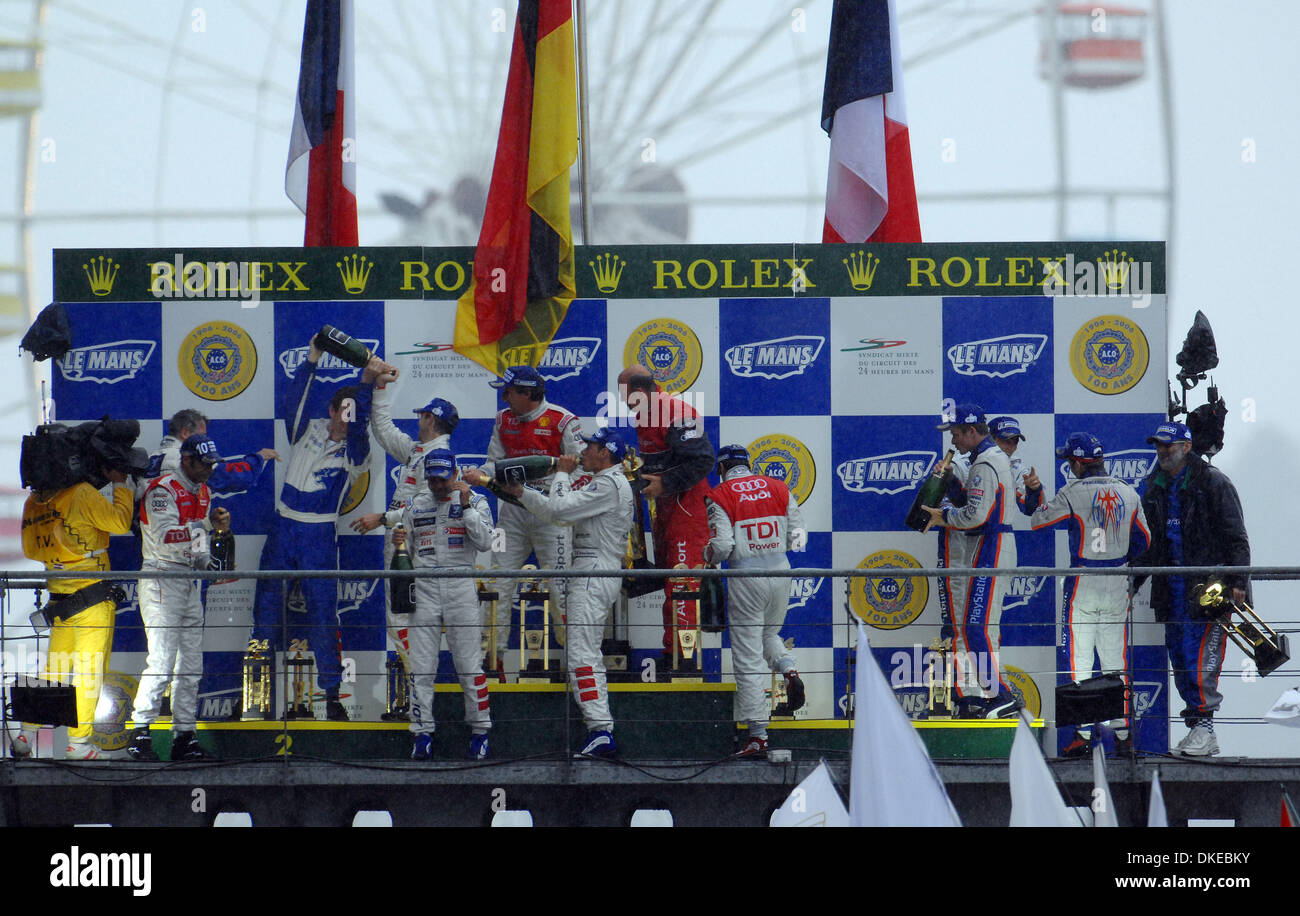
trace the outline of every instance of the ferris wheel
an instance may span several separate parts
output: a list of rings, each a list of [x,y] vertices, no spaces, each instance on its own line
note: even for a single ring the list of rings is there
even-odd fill
[[[0,0],[0,123],[13,126],[12,148],[24,149],[8,206],[0,203],[0,308],[12,306],[8,331],[21,330],[41,301],[43,248],[100,244],[106,236],[123,246],[300,244],[301,216],[284,198],[282,177],[306,0],[239,0],[208,6],[147,0]],[[812,0],[797,6],[771,0],[584,0],[577,6],[585,42],[591,223],[586,241],[626,243],[812,241],[820,236],[827,146],[818,126],[831,0]],[[1025,187],[1003,174],[966,172],[956,181],[913,146],[926,239],[985,237],[998,207],[1042,218],[1029,237],[1172,237],[1172,139],[1162,0],[1133,0],[1126,6],[1031,0],[897,0],[910,109],[952,120],[955,94],[970,84],[999,95],[1008,111],[1033,113],[1028,129],[989,123],[989,132],[1014,131],[1029,160],[1052,165]],[[357,4],[358,174],[362,241],[371,244],[474,244],[495,148],[513,26],[514,6],[494,0],[370,1]],[[57,168],[43,162],[44,144],[60,139],[70,121],[86,124],[117,176],[79,175],[64,140]],[[1143,132],[1164,155],[1143,157],[1143,175],[1130,164],[1089,175],[1095,157]],[[1003,57],[1016,65],[985,84]],[[1135,200],[1143,210],[1135,221],[1125,209]]]

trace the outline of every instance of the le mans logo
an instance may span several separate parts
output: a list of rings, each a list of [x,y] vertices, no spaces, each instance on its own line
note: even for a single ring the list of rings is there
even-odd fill
[[[178,366],[181,380],[191,392],[207,400],[222,401],[235,397],[249,386],[257,370],[257,356],[255,347],[249,335],[241,327],[225,321],[213,321],[197,327],[182,340],[178,354]]]
[[[996,338],[966,342],[953,345],[947,351],[947,356],[956,373],[965,376],[982,376],[992,378],[1003,378],[1027,372],[1043,353],[1048,339],[1044,334],[1015,334]]]
[[[836,470],[843,487],[850,492],[892,495],[913,489],[924,479],[939,456],[934,451],[904,451],[884,455],[851,459],[841,463]]]
[[[624,365],[642,364],[650,369],[655,380],[666,393],[675,394],[685,391],[693,385],[700,373],[702,362],[702,348],[696,335],[689,327],[671,318],[656,318],[641,325],[630,335],[624,349]]]
[[[825,343],[825,338],[818,336],[793,336],[766,341],[740,344],[727,349],[724,356],[733,374],[743,378],[752,377],[773,380],[779,380],[802,374],[816,361]]]
[[[885,630],[898,629],[916,620],[925,608],[928,598],[928,580],[923,577],[907,577],[886,575],[878,578],[854,578],[850,580],[849,603],[854,613],[870,626]],[[921,563],[909,554],[896,550],[883,550],[870,554],[858,564],[858,569],[874,569],[885,567],[921,568]]]
[[[547,381],[552,382],[576,376],[593,363],[600,347],[601,339],[592,337],[573,337],[552,340],[538,359],[535,347],[515,347],[501,353],[501,362],[505,365],[533,365]]]
[[[1069,349],[1070,368],[1077,381],[1087,389],[1101,395],[1114,395],[1122,393],[1136,386],[1144,376],[1149,363],[1149,348],[1145,335],[1137,324],[1120,315],[1103,315],[1088,321],[1075,333]]]
[[[61,373],[66,380],[74,382],[93,382],[99,384],[111,384],[135,378],[148,362],[156,346],[153,341],[129,339],[109,342],[71,349],[57,362]]]
[[[752,468],[755,473],[783,481],[800,504],[804,503],[812,491],[816,477],[816,467],[811,453],[803,443],[793,437],[781,434],[770,434],[759,437],[749,444],[747,449],[752,461]]]

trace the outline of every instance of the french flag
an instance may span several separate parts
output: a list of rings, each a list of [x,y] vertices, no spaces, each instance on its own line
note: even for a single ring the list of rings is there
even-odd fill
[[[297,101],[285,178],[286,194],[306,216],[304,246],[356,246],[358,242],[355,161],[355,90],[353,46],[353,0],[308,0],[304,27]]]
[[[895,0],[834,0],[821,123],[830,136],[831,144],[823,242],[921,242],[921,237],[903,93]]]

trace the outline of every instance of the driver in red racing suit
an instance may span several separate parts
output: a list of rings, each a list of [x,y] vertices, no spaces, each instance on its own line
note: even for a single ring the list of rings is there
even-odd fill
[[[642,495],[653,501],[654,515],[652,530],[655,567],[670,570],[681,564],[691,568],[703,567],[703,551],[710,534],[705,500],[709,492],[707,477],[714,464],[714,450],[704,430],[702,417],[681,399],[662,393],[650,370],[639,363],[626,369],[617,377],[621,395],[628,405],[631,423],[637,431],[640,454],[644,461],[642,476],[649,481]],[[699,609],[695,601],[673,600],[666,595],[663,607],[665,669],[673,666],[673,620],[682,630],[695,628]],[[697,646],[695,661],[698,667],[700,650]]]

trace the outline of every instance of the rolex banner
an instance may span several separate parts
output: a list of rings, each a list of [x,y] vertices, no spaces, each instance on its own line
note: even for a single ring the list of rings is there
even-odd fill
[[[1167,379],[1164,245],[1111,242],[876,245],[618,246],[577,248],[577,294],[549,348],[537,362],[551,400],[580,416],[585,430],[607,422],[635,441],[614,379],[631,362],[649,365],[666,391],[682,394],[703,416],[712,444],[742,443],[762,473],[782,477],[799,500],[810,532],[807,553],[791,555],[792,565],[813,568],[933,567],[938,539],[903,525],[915,491],[948,444],[936,427],[945,400],[976,402],[991,416],[1015,416],[1026,437],[1015,456],[1037,469],[1050,494],[1065,482],[1066,466],[1053,452],[1071,431],[1087,430],[1103,440],[1111,473],[1138,485],[1156,460],[1145,439],[1164,417]],[[55,252],[55,299],[67,306],[75,347],[53,369],[57,420],[79,421],[109,414],[141,420],[141,444],[153,448],[174,411],[199,408],[223,454],[236,455],[271,446],[288,456],[285,425],[274,420],[273,404],[323,323],[338,326],[400,369],[391,414],[402,430],[416,436],[415,410],[437,395],[454,403],[462,419],[451,440],[463,465],[483,461],[499,402],[488,371],[452,350],[458,299],[470,285],[473,248],[65,250]],[[851,582],[794,578],[783,639],[792,640],[810,697],[799,718],[840,718],[849,712],[856,618],[869,624],[873,650],[906,711],[925,716],[927,651],[940,626],[935,581],[884,574]],[[1048,713],[1058,670],[1059,584],[1038,576],[1013,579],[1002,617],[1002,663],[1035,714]],[[384,711],[384,601],[376,579],[344,578],[338,583],[343,652],[357,678],[343,684],[345,705],[367,720]],[[250,621],[253,582],[238,579],[208,589],[201,713],[213,718],[231,707]],[[1162,637],[1144,606],[1135,610],[1134,693],[1140,747],[1155,752],[1167,740]],[[384,509],[395,485],[396,463],[373,440],[370,470],[353,489],[339,527],[340,569],[380,569],[381,533],[355,534],[348,526],[359,515]],[[250,492],[215,499],[231,511],[242,570],[255,568],[285,469],[283,461]],[[1026,518],[1013,511],[1019,563],[1034,567],[1068,566],[1065,533],[1029,532]],[[632,602],[633,667],[661,652],[660,594]],[[115,652],[144,654],[134,588],[119,616]],[[705,663],[710,679],[731,680],[728,635],[705,635]],[[356,381],[360,371],[327,355],[321,365],[321,417],[331,388]],[[112,539],[114,568],[138,568],[140,544],[129,537]],[[504,353],[505,364],[532,359],[531,347]]]

